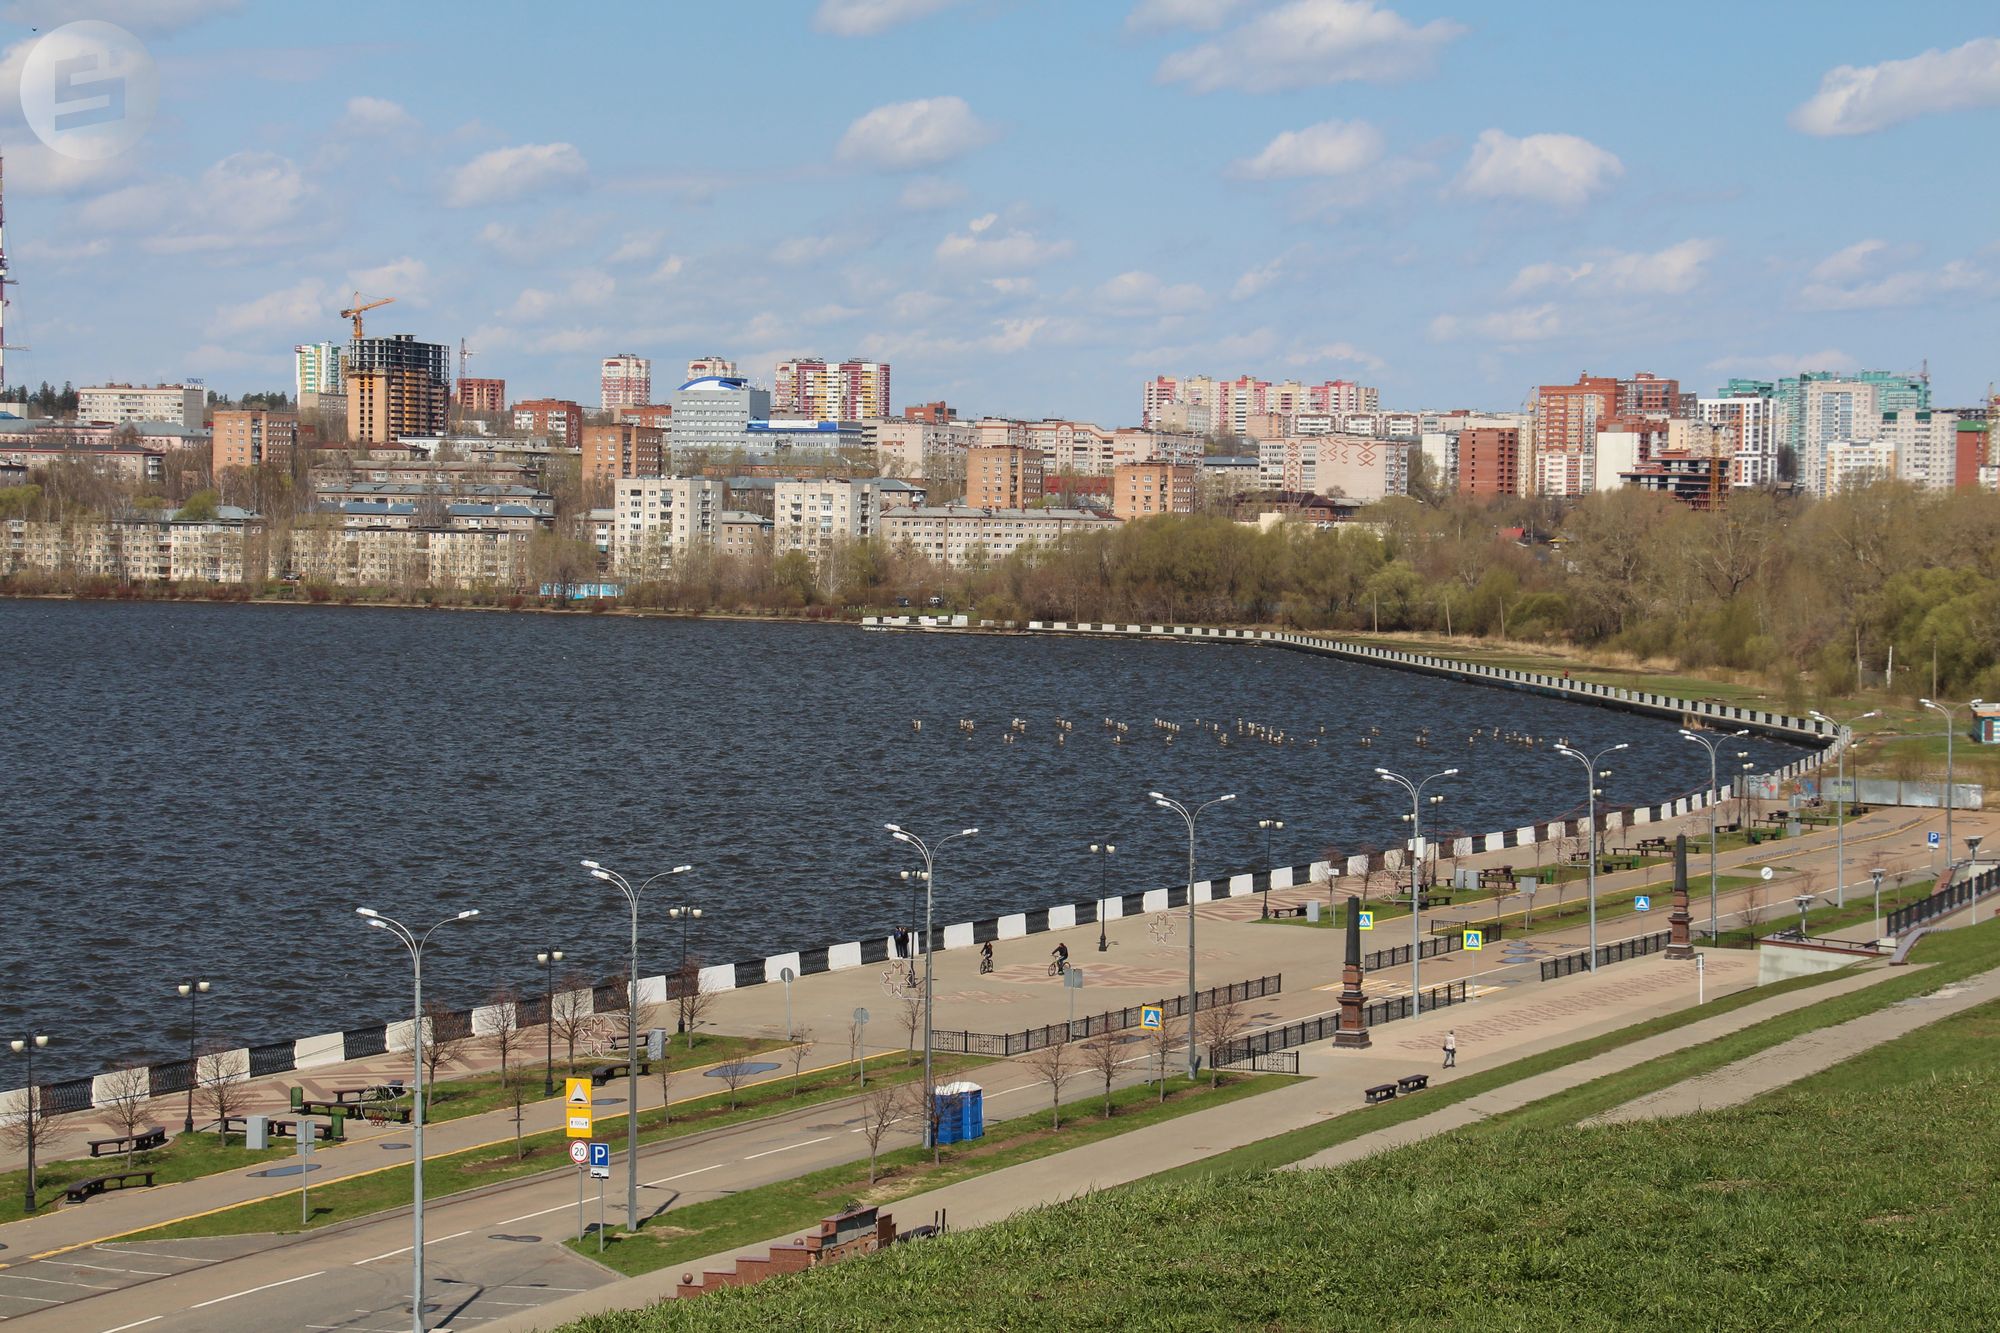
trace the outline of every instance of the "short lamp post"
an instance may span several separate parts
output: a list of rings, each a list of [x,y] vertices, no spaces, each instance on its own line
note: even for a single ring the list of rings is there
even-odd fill
[[[1956,728],[1956,711],[1959,706],[1942,704],[1929,699],[1920,699],[1920,703],[1923,707],[1939,712],[1945,719],[1945,735],[1947,743],[1947,770],[1944,797],[1945,822],[1944,843],[1948,850],[1953,841],[1952,814],[1954,806],[1954,794],[1953,745]],[[1986,701],[1974,699],[1964,706],[1971,710],[1977,710]]]
[[[687,1034],[687,1045],[691,1051],[693,1037],[687,1023],[688,1007],[686,987],[691,983],[688,974],[689,948],[689,930],[692,923],[703,919],[703,909],[686,904],[677,904],[667,908],[667,917],[680,923],[680,956],[676,984],[682,989],[677,1004],[677,1033]],[[692,978],[692,983],[699,989],[699,977]]]
[[[1097,905],[1097,915],[1100,928],[1100,936],[1097,947],[1100,953],[1108,950],[1105,904],[1108,896],[1108,868],[1109,858],[1116,853],[1116,846],[1107,842],[1089,844],[1089,851],[1098,858],[1100,866],[1100,893]]]
[[[412,1031],[413,1083],[412,1122],[414,1145],[413,1177],[412,1326],[414,1333],[424,1333],[424,1250],[425,1246],[423,1052],[425,1034],[424,1027],[421,966],[423,954],[431,936],[443,926],[477,917],[478,909],[468,909],[439,921],[419,935],[409,927],[368,907],[355,909],[373,927],[389,930],[409,951],[413,964],[413,1026]]]
[[[1983,840],[1983,835],[1970,835],[1965,840],[1968,851],[1966,866],[1969,883],[1973,883],[1973,879],[1976,875],[1976,860],[1978,848]],[[1978,924],[1977,897],[1972,897],[1971,902],[1970,924]],[[1968,891],[1976,894],[1976,886]]]
[[[536,953],[535,962],[545,968],[545,1098],[555,1094],[552,1071],[554,1017],[553,1008],[553,966],[564,959],[564,952],[559,949],[546,949]]]
[[[1876,938],[1880,938],[1882,930],[1882,917],[1880,903],[1881,888],[1885,872],[1883,868],[1877,867],[1870,871],[1873,886],[1874,904],[1873,913]]]
[[[1266,880],[1263,896],[1261,918],[1268,920],[1270,915],[1269,899],[1273,870],[1272,833],[1286,827],[1283,820],[1265,818],[1258,821],[1258,827],[1264,832],[1266,852]]]
[[[923,1136],[925,1148],[936,1149],[935,1091],[932,1070],[934,981],[932,941],[934,901],[934,865],[936,857],[950,841],[976,836],[979,831],[975,825],[939,840],[935,847],[896,824],[891,823],[884,826],[894,839],[912,846],[922,858],[924,867],[920,874],[925,888],[923,1014],[924,1031]]]
[[[1807,914],[1811,906],[1816,900],[1816,896],[1811,894],[1799,894],[1794,897],[1793,901],[1799,912],[1799,921],[1798,932],[1799,938],[1803,943],[1807,938]]]
[[[1224,795],[1193,807],[1167,797],[1155,790],[1147,793],[1157,807],[1173,811],[1183,818],[1188,832],[1187,943],[1187,965],[1188,1067],[1190,1082],[1198,1075],[1198,1057],[1196,1023],[1196,963],[1195,942],[1196,920],[1195,905],[1196,843],[1197,822],[1200,814],[1210,807],[1235,800],[1235,793]]]
[[[1378,766],[1375,771],[1378,776],[1401,787],[1409,793],[1412,800],[1412,811],[1404,817],[1412,827],[1411,878],[1410,882],[1412,929],[1412,966],[1411,1018],[1421,1014],[1420,971],[1421,942],[1420,883],[1422,835],[1421,830],[1421,814],[1425,803],[1438,804],[1444,799],[1440,793],[1425,797],[1424,790],[1431,782],[1458,775],[1457,767],[1446,769],[1417,781]]]
[[[1879,716],[1879,710],[1872,710],[1844,723],[1834,719],[1822,712],[1814,710],[1808,716],[1835,726],[1840,740],[1836,801],[1837,852],[1836,881],[1836,906],[1844,907],[1845,862],[1844,849],[1845,810],[1847,787],[1845,776],[1845,762],[1847,751],[1852,742],[1852,728],[1855,723]],[[1949,814],[1947,810],[1947,830],[1949,829]],[[1945,844],[1949,846],[1948,830]]]
[[[8,1044],[13,1053],[25,1056],[27,1061],[26,1088],[24,1093],[23,1118],[26,1152],[26,1173],[23,1204],[25,1213],[32,1215],[37,1207],[36,1148],[40,1130],[39,1106],[33,1070],[34,1051],[47,1047],[49,1039],[47,1035],[35,1034],[27,1038],[10,1040]]]
[[[1598,943],[1596,913],[1597,894],[1595,880],[1598,859],[1597,828],[1595,801],[1601,790],[1596,784],[1599,780],[1610,777],[1610,770],[1597,767],[1607,755],[1628,748],[1628,743],[1618,743],[1593,756],[1565,744],[1555,746],[1557,752],[1584,765],[1587,777],[1587,879],[1589,971],[1596,972],[1598,964]]]
[[[197,1019],[196,1006],[199,996],[210,992],[211,984],[204,980],[193,980],[176,986],[177,993],[189,1001],[187,1095],[183,1133],[192,1134],[194,1130],[193,1103],[197,1069],[196,1061]]]

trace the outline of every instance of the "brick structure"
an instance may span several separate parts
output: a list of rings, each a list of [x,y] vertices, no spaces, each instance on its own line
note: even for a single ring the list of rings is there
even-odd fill
[[[662,476],[665,451],[665,433],[657,428],[622,422],[615,424],[583,427],[581,434],[581,474],[584,480],[653,477]]]
[[[966,505],[977,508],[1020,509],[1041,499],[1043,494],[1043,460],[1040,451],[1026,446],[1010,444],[974,447],[966,455]]]
[[[1690,935],[1689,893],[1687,871],[1687,839],[1684,833],[1675,838],[1672,910],[1669,917],[1670,940],[1664,956],[1675,959],[1688,959],[1694,956]]]
[[[720,1288],[748,1286],[774,1276],[802,1272],[810,1268],[874,1252],[893,1244],[897,1235],[892,1217],[874,1207],[858,1208],[820,1221],[814,1231],[789,1245],[769,1247],[768,1257],[739,1257],[733,1271],[707,1270],[698,1284],[691,1273],[684,1274],[675,1292],[677,1298],[692,1298]]]
[[[1336,1049],[1367,1049],[1372,1044],[1366,1025],[1359,912],[1362,908],[1357,897],[1350,895],[1347,899],[1347,920],[1345,958],[1342,975],[1342,988],[1339,994],[1339,1025],[1334,1039]]]
[[[1520,435],[1518,428],[1476,428],[1462,431],[1459,436],[1458,489],[1461,493],[1484,497],[1519,495],[1521,470]]]

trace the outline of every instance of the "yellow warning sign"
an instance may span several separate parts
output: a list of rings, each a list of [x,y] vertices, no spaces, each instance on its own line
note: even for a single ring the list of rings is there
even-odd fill
[[[594,1114],[592,1101],[593,1085],[592,1079],[572,1077],[565,1080],[565,1100],[567,1137],[586,1139],[593,1137]]]

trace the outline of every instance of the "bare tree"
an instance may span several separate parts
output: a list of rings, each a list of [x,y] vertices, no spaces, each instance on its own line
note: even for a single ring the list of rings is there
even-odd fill
[[[796,1095],[803,1067],[815,1048],[815,1039],[811,1027],[801,1027],[794,1033],[794,1045],[787,1055],[792,1067],[792,1092]]]
[[[511,1082],[512,1059],[524,1048],[526,1038],[520,1022],[520,997],[518,988],[508,985],[494,990],[486,1008],[485,1030],[482,1037],[483,1045],[498,1058],[503,1087]]]
[[[677,1012],[677,1024],[679,1031],[685,1034],[688,1046],[692,1048],[697,1031],[706,1021],[715,999],[715,992],[702,981],[700,959],[689,957],[677,973],[674,1002]]]
[[[671,1098],[673,1077],[675,1072],[672,1062],[673,1048],[670,1041],[663,1046],[661,1057],[655,1064],[654,1072],[659,1084],[663,1105],[662,1124],[671,1123]]]
[[[1107,1119],[1113,1115],[1112,1086],[1123,1065],[1123,1044],[1114,1034],[1106,1032],[1084,1043],[1083,1051],[1087,1069],[1102,1078],[1104,1098],[1104,1113]]]
[[[566,1051],[566,1068],[574,1074],[578,1047],[589,1050],[600,1040],[604,1027],[602,1017],[594,1013],[592,992],[586,979],[575,972],[562,978],[554,995],[549,1020],[555,1041]]]
[[[750,1075],[751,1069],[748,1062],[739,1058],[720,1066],[711,1072],[722,1080],[729,1093],[731,1111],[737,1108],[739,1090]]]
[[[196,1102],[216,1118],[218,1138],[226,1142],[227,1121],[233,1116],[240,1115],[247,1096],[248,1065],[247,1051],[211,1046],[198,1055],[193,1073],[196,1080]]]
[[[907,1030],[906,1047],[911,1050],[917,1050],[918,1033],[921,1026],[924,1010],[923,999],[919,993],[900,997],[899,1016]]]
[[[1179,1025],[1164,1018],[1159,1028],[1144,1031],[1148,1051],[1156,1064],[1158,1075],[1159,1100],[1164,1103],[1166,1092],[1167,1068],[1172,1055],[1185,1040]]]
[[[129,1168],[134,1154],[132,1140],[139,1134],[140,1126],[152,1118],[151,1106],[150,1075],[146,1067],[119,1069],[100,1081],[106,1097],[101,1107],[106,1117],[127,1141],[125,1156]]]
[[[911,1101],[913,1085],[884,1084],[865,1096],[862,1102],[862,1118],[860,1130],[869,1149],[869,1185],[874,1185],[878,1178],[878,1159],[881,1147],[893,1127],[915,1111],[922,1113]]]
[[[422,1042],[420,1056],[427,1086],[435,1087],[442,1067],[457,1058],[470,1037],[469,1026],[464,1016],[438,1001],[426,1001],[422,1017],[413,1024],[397,1046],[398,1051],[411,1051],[416,1044],[421,1029]]]
[[[1212,1088],[1219,1084],[1220,1066],[1218,1055],[1244,1035],[1249,1021],[1238,1001],[1224,1003],[1211,1005],[1198,1011],[1196,1017],[1197,1029],[1200,1039],[1208,1049]]]
[[[0,1143],[15,1151],[26,1151],[31,1163],[37,1151],[45,1149],[54,1127],[66,1113],[55,1109],[47,1100],[47,1086],[32,1086],[16,1093],[8,1103],[0,1107]],[[26,1182],[26,1197],[31,1200],[37,1195],[37,1176],[31,1165]]]
[[[1024,1057],[1023,1062],[1038,1082],[1045,1083],[1050,1087],[1052,1099],[1052,1129],[1060,1130],[1060,1094],[1063,1084],[1083,1070],[1069,1042],[1057,1042],[1041,1048]]]
[[[517,1071],[514,1075],[503,1080],[503,1090],[507,1105],[511,1108],[515,1134],[517,1160],[524,1159],[526,1152],[523,1137],[524,1108],[529,1101],[533,1100],[532,1081]]]

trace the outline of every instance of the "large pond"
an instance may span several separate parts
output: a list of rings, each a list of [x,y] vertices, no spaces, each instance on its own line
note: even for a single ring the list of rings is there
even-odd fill
[[[498,983],[540,984],[533,953],[554,945],[593,980],[621,970],[627,939],[624,899],[577,867],[588,856],[640,879],[682,862],[696,870],[650,889],[642,918],[642,973],[670,971],[680,947],[669,904],[701,906],[692,949],[711,963],[889,932],[910,910],[899,872],[917,861],[882,830],[890,820],[930,836],[977,824],[979,837],[951,844],[937,870],[940,922],[1097,896],[1091,841],[1113,842],[1112,892],[1178,883],[1185,874],[1185,826],[1144,799],[1149,787],[1189,800],[1238,793],[1202,819],[1201,877],[1262,867],[1261,819],[1283,819],[1271,852],[1280,865],[1397,842],[1407,799],[1372,774],[1376,764],[1426,773],[1457,764],[1428,828],[1477,833],[1570,814],[1582,805],[1583,771],[1547,748],[1556,737],[1594,748],[1625,741],[1604,799],[1642,804],[1706,784],[1707,758],[1665,721],[1245,645],[865,633],[845,626],[290,607],[0,601],[0,899],[8,961],[0,976],[0,1036],[46,1030],[51,1077],[172,1055],[186,1031],[175,984],[197,974],[215,987],[203,1004],[203,1035],[255,1043],[354,1026],[407,1012],[410,970],[403,950],[353,915],[360,904],[425,923],[472,905],[481,919],[442,932],[426,962],[427,992],[458,1006],[483,1002]],[[1759,763],[1783,763],[1794,751],[1746,737]],[[1238,719],[1289,737],[1279,745],[1237,731]]]

